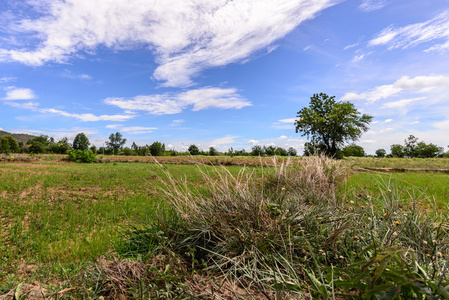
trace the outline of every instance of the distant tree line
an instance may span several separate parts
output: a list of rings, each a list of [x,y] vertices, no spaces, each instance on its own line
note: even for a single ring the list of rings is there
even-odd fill
[[[220,155],[231,156],[297,156],[297,151],[292,147],[285,149],[281,147],[269,146],[261,146],[257,145],[252,147],[251,151],[241,150],[235,150],[231,147],[225,152],[221,152],[211,146],[208,150],[201,150],[198,146],[193,144],[189,146],[186,152],[181,152],[174,149],[167,149],[164,143],[156,141],[149,145],[138,146],[134,141],[130,147],[124,147],[126,141],[120,132],[110,134],[108,141],[105,142],[105,147],[98,147],[91,145],[87,136],[83,133],[78,133],[71,144],[66,137],[56,142],[54,138],[43,135],[29,139],[26,143],[18,142],[10,136],[0,137],[0,153],[30,153],[39,154],[44,153],[65,154],[69,154],[69,159],[86,161],[92,159],[92,154],[118,155],[133,156],[171,156],[194,155],[216,156]]]
[[[377,149],[375,152],[375,157],[382,158],[387,157],[396,157],[401,158],[405,157],[412,158],[426,158],[445,157],[449,158],[449,151],[444,152],[444,148],[431,143],[428,144],[423,141],[419,141],[419,139],[413,135],[411,135],[404,140],[404,144],[394,144],[390,146],[390,154],[384,149]],[[342,149],[342,155],[348,157],[363,157],[367,156],[362,146],[351,144]],[[305,143],[304,155],[311,155],[319,153],[320,149],[311,143]]]

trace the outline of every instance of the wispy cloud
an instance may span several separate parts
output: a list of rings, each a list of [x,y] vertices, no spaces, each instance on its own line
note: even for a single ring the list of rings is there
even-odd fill
[[[6,90],[6,97],[3,98],[3,100],[26,100],[35,99],[35,97],[34,93],[31,89],[27,88],[8,87],[4,90]]]
[[[265,48],[272,49],[272,43],[283,37],[302,22],[312,18],[322,10],[339,2],[335,0],[269,0],[255,3],[251,0],[231,1],[202,0],[194,1],[159,0],[150,5],[146,1],[130,0],[117,0],[113,1],[93,0],[63,1],[37,1],[27,2],[41,12],[36,20],[32,14],[12,24],[18,38],[26,39],[32,37],[39,39],[40,43],[31,48],[16,47],[13,43],[7,48],[0,49],[0,61],[16,61],[31,65],[38,66],[48,62],[66,62],[79,52],[93,52],[97,47],[102,46],[118,50],[138,48],[146,48],[151,50],[159,65],[153,73],[153,78],[163,81],[163,85],[176,87],[193,85],[192,78],[204,69],[247,60],[254,53]]]
[[[411,78],[407,76],[402,77],[393,84],[387,85],[378,86],[371,90],[360,94],[350,92],[346,94],[340,99],[344,101],[359,100],[366,100],[369,102],[375,102],[381,99],[385,99],[396,95],[405,90],[413,90],[429,88],[445,87],[449,87],[449,77],[442,75],[430,75],[428,76],[418,76]]]
[[[132,114],[116,115],[104,115],[84,114],[70,113],[65,111],[52,108],[38,108],[39,103],[34,103],[32,102],[26,103],[6,102],[4,103],[10,106],[35,111],[42,113],[56,114],[61,116],[73,118],[86,122],[103,121],[125,121],[133,118],[137,115]]]
[[[15,77],[4,77],[0,78],[0,83],[5,82],[3,83],[14,81],[18,78]]]
[[[159,115],[179,113],[191,106],[193,111],[197,111],[209,108],[232,109],[239,109],[253,105],[248,101],[237,93],[236,89],[225,89],[219,88],[207,87],[191,90],[177,94],[171,93],[151,95],[142,95],[136,96],[130,99],[124,98],[108,98],[103,101],[107,104],[117,106],[125,110],[132,111],[145,111],[151,114]]]
[[[103,115],[85,114],[81,114],[71,113],[64,111],[51,108],[42,108],[44,109],[39,109],[39,112],[44,113],[48,113],[60,115],[65,117],[69,117],[77,119],[81,121],[87,122],[100,121],[125,121],[131,119],[135,117],[136,116],[131,114],[119,115]]]
[[[383,8],[386,4],[386,0],[364,0],[361,2],[363,3],[359,5],[359,9],[365,12],[369,12],[377,10]]]
[[[154,132],[152,131],[159,129],[155,127],[144,127],[137,126],[133,127],[124,127],[119,130],[130,134],[144,134]]]
[[[231,145],[236,143],[236,140],[234,139],[238,138],[238,136],[234,136],[228,135],[227,136],[213,140],[212,142],[211,140],[211,144],[216,145],[227,145],[231,146]]]
[[[402,49],[416,46],[423,43],[433,42],[435,43],[424,51],[445,51],[449,50],[449,11],[445,11],[432,19],[421,23],[417,23],[402,27],[396,28],[393,25],[388,27],[378,34],[376,37],[369,41],[369,46],[387,45],[391,49],[403,48]]]
[[[297,119],[298,118],[289,118],[285,119],[282,119],[277,122],[284,123],[289,123],[293,124]]]
[[[23,109],[36,110],[39,105],[39,103],[27,102],[28,103],[18,102],[5,102],[5,104],[10,106]]]
[[[73,79],[87,80],[91,80],[92,78],[92,76],[88,74],[75,74],[69,70],[67,69],[65,69],[61,74],[62,77]]]
[[[172,126],[178,126],[183,123],[185,123],[185,120],[181,119],[176,119],[178,120],[173,120],[171,124],[169,125]]]
[[[427,99],[426,97],[419,97],[415,98],[407,99],[403,99],[396,101],[388,102],[382,105],[384,106],[381,107],[386,108],[403,108],[411,104],[411,103]]]

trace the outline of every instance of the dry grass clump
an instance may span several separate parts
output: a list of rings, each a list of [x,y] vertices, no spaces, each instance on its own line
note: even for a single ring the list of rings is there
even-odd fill
[[[386,299],[388,295],[408,299],[420,299],[424,296],[449,298],[449,283],[446,257],[449,253],[449,229],[447,216],[439,210],[428,215],[416,209],[417,205],[406,205],[396,194],[393,187],[380,184],[381,192],[379,198],[373,199],[362,191],[354,195],[337,195],[337,187],[349,172],[348,166],[341,162],[321,156],[308,158],[293,162],[273,163],[275,167],[258,169],[244,168],[235,176],[222,167],[198,167],[204,179],[201,188],[192,188],[184,181],[175,180],[170,174],[166,174],[164,192],[169,205],[164,214],[150,216],[145,224],[128,232],[119,252],[144,257],[162,253],[168,249],[185,258],[193,270],[222,276],[227,281],[251,294],[265,295],[267,299],[305,299],[310,295],[315,298],[333,299],[339,295],[343,297],[363,296],[367,298]],[[239,292],[234,290],[234,296],[238,299]]]

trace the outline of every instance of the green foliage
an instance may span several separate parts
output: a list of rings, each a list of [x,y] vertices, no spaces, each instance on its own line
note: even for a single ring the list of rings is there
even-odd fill
[[[89,148],[90,143],[87,137],[84,133],[81,133],[77,134],[73,142],[73,149],[76,150],[88,150]]]
[[[34,139],[28,140],[26,150],[27,148],[27,152],[38,154],[36,153],[43,153],[47,152],[47,148],[49,144],[48,136],[44,135],[41,135],[41,136],[33,138]]]
[[[415,149],[415,153],[416,157],[423,158],[431,158],[441,156],[443,152],[443,148],[431,143],[429,144],[424,143],[426,142],[419,142]]]
[[[366,156],[365,152],[363,148],[363,147],[353,144],[346,146],[342,151],[344,156],[351,157],[362,157]]]
[[[411,134],[407,139],[404,140],[404,148],[405,156],[410,157],[415,157],[416,155],[416,149],[418,145],[418,138],[412,135]]]
[[[197,146],[193,144],[194,145],[190,145],[188,149],[188,151],[190,154],[191,155],[200,155],[200,151],[198,147]]]
[[[117,155],[119,151],[123,146],[126,142],[126,141],[127,140],[122,138],[122,134],[119,132],[114,133],[116,134],[112,133],[109,137],[109,141],[106,141],[107,149]]]
[[[208,154],[211,156],[215,156],[219,155],[219,153],[214,147],[210,147],[209,150]]]
[[[3,138],[0,137],[0,153],[9,153],[10,147],[10,145],[7,139]]]
[[[152,156],[163,156],[165,152],[165,144],[161,143],[162,142],[155,141],[149,146],[149,150]]]
[[[287,149],[288,155],[294,157],[292,156],[297,156],[297,150],[295,148],[291,147],[289,147],[288,151]]]
[[[336,102],[334,96],[330,97],[323,93],[315,94],[311,97],[309,107],[302,108],[297,114],[297,120],[295,121],[296,131],[310,138],[313,143],[319,146],[327,155],[334,156],[338,154],[337,152],[346,141],[356,140],[365,132],[369,129],[368,125],[371,121],[373,117],[366,114],[361,115],[352,103],[348,102]]]
[[[386,150],[384,149],[378,149],[375,151],[376,157],[380,158],[384,158],[386,155]]]
[[[121,155],[130,156],[134,155],[134,151],[130,148],[128,147],[124,147],[123,149],[122,147],[122,152],[120,153]]]
[[[265,146],[263,147],[263,151],[267,156],[271,156],[275,155],[276,149],[276,147],[272,146],[271,144],[269,147]]]
[[[92,151],[88,150],[70,150],[67,152],[68,156],[68,160],[78,162],[87,163],[91,163],[95,161],[96,156]]]
[[[390,148],[392,157],[396,157],[401,158],[405,156],[406,152],[405,148],[402,145],[398,144],[392,144]]]
[[[264,153],[264,148],[260,147],[262,146],[256,145],[252,147],[251,155],[254,156],[262,156]]]
[[[5,137],[0,137],[0,152],[7,152],[18,153],[20,149],[18,144],[16,140],[13,137],[9,136],[3,136]]]
[[[66,154],[67,152],[68,151],[72,149],[72,148],[66,137],[55,143],[51,144],[48,149],[51,153],[62,154]]]

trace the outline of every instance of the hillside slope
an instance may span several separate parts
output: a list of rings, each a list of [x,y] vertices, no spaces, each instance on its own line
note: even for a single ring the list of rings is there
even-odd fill
[[[10,135],[11,136],[19,143],[19,142],[23,142],[25,145],[27,141],[36,137],[36,136],[28,134],[18,133],[11,133],[4,131],[0,130],[0,137],[6,136]]]

